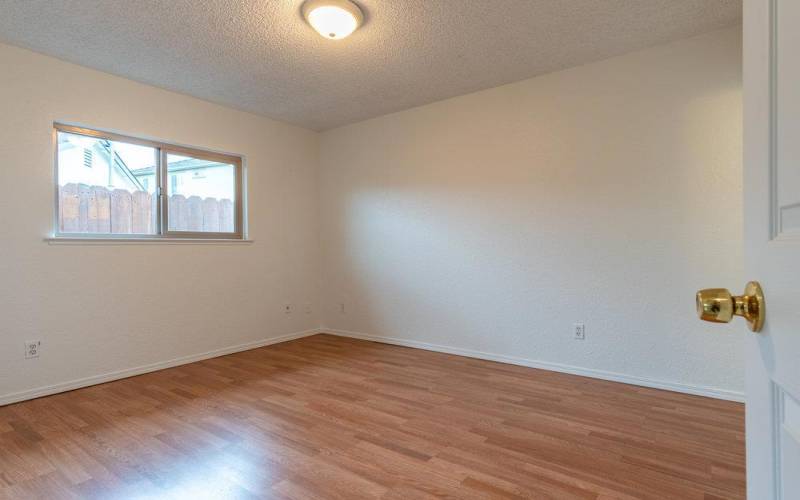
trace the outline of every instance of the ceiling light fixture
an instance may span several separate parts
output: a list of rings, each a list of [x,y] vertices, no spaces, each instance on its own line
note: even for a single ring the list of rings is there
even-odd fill
[[[336,40],[345,38],[358,28],[363,21],[363,15],[359,7],[350,0],[308,0],[303,4],[302,12],[305,19],[323,37]]]

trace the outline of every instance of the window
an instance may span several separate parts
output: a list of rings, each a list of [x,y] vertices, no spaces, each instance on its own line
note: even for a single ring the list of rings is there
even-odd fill
[[[235,228],[234,200],[236,199],[237,165],[224,160],[219,161],[207,159],[193,155],[166,153],[166,170],[171,179],[167,210],[169,231],[212,232],[233,232]]]
[[[57,236],[126,237],[213,238],[242,239],[242,162],[240,157],[215,153],[76,127],[56,124],[57,146],[56,164],[57,186]]]

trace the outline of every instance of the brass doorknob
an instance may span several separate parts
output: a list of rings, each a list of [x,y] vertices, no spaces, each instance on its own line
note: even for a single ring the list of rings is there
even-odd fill
[[[696,305],[699,318],[706,321],[724,323],[730,322],[734,315],[743,317],[747,320],[750,331],[758,332],[762,329],[765,315],[765,304],[763,292],[758,282],[752,281],[746,284],[744,295],[734,296],[726,289],[706,289],[698,291],[696,295]]]

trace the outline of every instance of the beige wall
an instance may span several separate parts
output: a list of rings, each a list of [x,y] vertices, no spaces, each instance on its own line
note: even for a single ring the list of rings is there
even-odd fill
[[[438,103],[318,134],[0,44],[0,159],[0,211],[18,216],[0,219],[0,403],[256,344],[324,325],[340,332],[608,378],[732,398],[740,397],[743,373],[741,330],[697,322],[692,308],[695,289],[710,286],[741,287],[741,105],[740,28],[734,28]],[[51,126],[57,120],[247,156],[250,244],[202,245],[50,245],[43,240],[53,229],[53,150]],[[44,341],[40,359],[24,360],[22,344],[31,338]],[[586,323],[587,340],[572,340],[574,322]],[[292,315],[281,312],[285,302],[296,304]],[[303,312],[306,302],[313,303],[313,314]]]
[[[328,328],[392,339],[401,342],[664,387],[737,398],[743,388],[742,328],[699,323],[694,314],[694,290],[710,286],[740,287],[743,282],[741,247],[741,27],[737,27],[339,128],[322,134],[320,179],[325,311]],[[587,340],[573,341],[574,322],[586,323]]]
[[[15,215],[0,219],[0,280],[0,404],[78,382],[102,379],[104,375],[269,339],[319,326],[318,314],[305,314],[304,303],[317,304],[319,250],[316,191],[318,134],[49,58],[21,49],[0,44],[0,160],[0,213]],[[177,143],[246,155],[249,190],[249,233],[253,244],[203,245],[50,245],[43,240],[53,229],[54,192],[52,122],[69,122]],[[40,359],[24,360],[24,340],[41,339],[43,343]],[[288,316],[281,311],[285,302],[295,303],[295,312]]]

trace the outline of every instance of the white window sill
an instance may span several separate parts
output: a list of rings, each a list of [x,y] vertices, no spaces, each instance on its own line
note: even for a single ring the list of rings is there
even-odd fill
[[[138,245],[142,244],[147,245],[153,244],[158,245],[171,244],[184,245],[247,245],[252,244],[255,240],[247,239],[225,239],[203,238],[148,238],[126,237],[64,237],[55,236],[43,238],[50,245]]]

